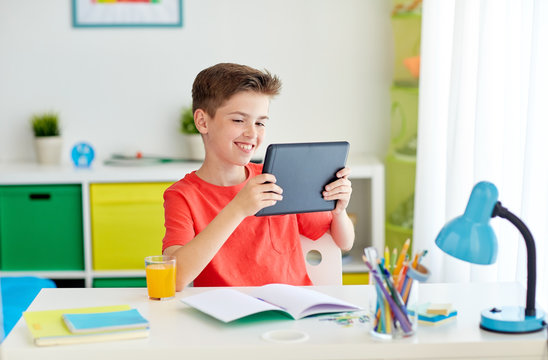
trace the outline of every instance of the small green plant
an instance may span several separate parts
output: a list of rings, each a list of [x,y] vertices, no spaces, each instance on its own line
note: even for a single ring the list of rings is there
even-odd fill
[[[35,137],[56,136],[60,136],[60,130],[59,125],[58,114],[53,112],[49,112],[45,113],[32,115],[31,122],[32,127]]]
[[[180,119],[180,131],[185,134],[199,134],[199,132],[195,126],[193,114],[192,109],[192,107],[185,107],[182,111]]]

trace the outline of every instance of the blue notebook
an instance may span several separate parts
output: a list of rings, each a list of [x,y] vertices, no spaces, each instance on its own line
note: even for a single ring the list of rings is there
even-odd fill
[[[78,333],[99,332],[123,330],[145,328],[149,326],[149,322],[143,317],[141,315],[137,309],[130,309],[130,310],[96,313],[67,313],[63,314],[63,320],[71,332],[72,333]]]

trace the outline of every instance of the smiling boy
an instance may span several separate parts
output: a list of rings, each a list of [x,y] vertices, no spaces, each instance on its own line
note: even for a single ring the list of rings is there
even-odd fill
[[[258,217],[252,216],[262,208],[273,205],[283,197],[283,191],[272,174],[262,174],[262,165],[251,163],[251,157],[263,141],[268,120],[269,105],[271,98],[280,92],[281,80],[267,72],[236,64],[221,63],[201,71],[195,79],[192,90],[194,119],[197,128],[202,136],[206,153],[204,162],[198,170],[190,173],[166,190],[164,194],[165,222],[166,231],[163,241],[163,254],[177,257],[177,292],[193,281],[195,286],[257,286],[269,283],[283,283],[295,285],[312,285],[306,271],[299,234],[316,240],[329,229],[336,244],[343,250],[351,249],[354,239],[354,230],[346,211],[352,189],[348,176],[351,171],[346,167],[336,174],[338,180],[327,185],[323,195],[326,200],[337,200],[336,209],[328,212]]]

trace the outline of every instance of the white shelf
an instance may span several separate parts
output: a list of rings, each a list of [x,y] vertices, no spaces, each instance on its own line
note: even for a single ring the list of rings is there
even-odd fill
[[[119,277],[128,278],[141,277],[145,277],[145,270],[108,270],[110,271],[104,270],[94,270],[91,275],[95,278],[110,278]]]
[[[0,276],[24,276],[35,275],[55,279],[72,279],[77,278],[84,279],[87,287],[91,287],[94,278],[122,277],[144,277],[144,271],[135,270],[97,271],[92,270],[92,256],[89,191],[89,185],[93,183],[129,183],[174,182],[182,178],[188,173],[199,168],[200,162],[184,162],[142,166],[109,166],[101,164],[96,164],[90,169],[79,169],[68,165],[52,166],[45,166],[34,163],[0,163],[0,185],[36,185],[59,184],[82,184],[82,204],[84,251],[84,271],[0,271]],[[372,245],[380,251],[384,248],[384,181],[384,166],[376,157],[365,155],[351,156],[347,162],[352,171],[350,177],[354,188],[364,189],[365,194],[363,198],[358,200],[356,196],[359,192],[355,191],[350,205],[355,204],[364,220],[359,219],[358,223],[362,222],[367,225],[356,239],[354,247],[351,253],[353,260],[348,264],[343,264],[343,271],[348,273],[361,272],[366,272],[366,268],[360,259],[364,247]]]
[[[53,279],[81,279],[85,278],[86,272],[84,271],[67,271],[59,270],[37,271],[0,271],[0,277],[12,277],[35,276]]]

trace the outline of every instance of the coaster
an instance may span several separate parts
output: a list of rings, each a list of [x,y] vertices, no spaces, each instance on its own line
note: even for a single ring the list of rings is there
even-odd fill
[[[295,343],[307,341],[309,339],[309,335],[307,333],[297,330],[285,329],[287,330],[274,330],[266,332],[262,334],[262,338],[267,341],[279,343]]]

